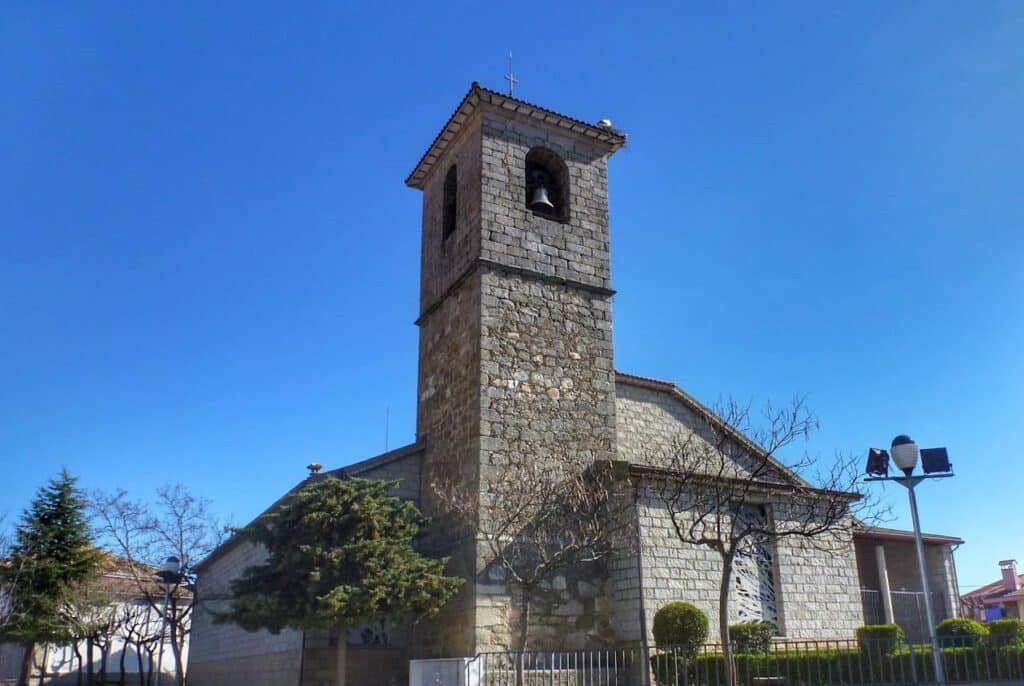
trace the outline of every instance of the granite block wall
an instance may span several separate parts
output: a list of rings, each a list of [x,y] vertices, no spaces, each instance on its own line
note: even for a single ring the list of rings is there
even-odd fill
[[[611,153],[604,146],[552,126],[547,126],[507,111],[484,110],[481,116],[482,140],[480,258],[541,275],[607,289],[611,289],[608,211],[607,158]],[[525,186],[526,155],[534,147],[549,149],[564,161],[569,173],[569,217],[566,223],[538,216],[526,207]]]
[[[261,563],[265,558],[264,550],[252,544],[243,542],[236,544],[203,571],[199,579],[197,591],[199,603],[194,612],[188,669],[189,682],[195,686],[228,686],[241,683],[271,686],[285,686],[298,683],[302,637],[300,633],[292,630],[285,630],[276,636],[267,631],[249,632],[233,624],[215,624],[209,611],[227,609],[230,596],[229,582],[249,566]]]
[[[863,623],[854,552],[852,544],[831,555],[798,538],[783,538],[773,545],[776,563],[775,582],[782,635],[788,638],[852,638],[856,628]],[[718,599],[721,571],[721,558],[713,549],[681,542],[677,536],[657,485],[646,480],[639,485],[638,516],[641,532],[640,550],[647,629],[649,638],[655,612],[665,603],[675,600],[690,602],[708,614],[714,641],[718,635]],[[784,506],[775,507],[775,516],[784,516]],[[731,613],[730,623],[739,618]]]
[[[696,411],[690,401],[684,400],[680,391],[669,383],[619,374],[616,378],[616,406],[618,459],[637,465],[670,466],[679,446],[686,443],[693,454],[723,444],[722,429],[711,429],[702,412]],[[752,458],[746,449],[736,442],[730,442],[727,449],[736,466],[730,474],[735,477],[747,476],[755,469],[762,479],[781,482],[787,481],[782,471],[764,463],[760,458]]]
[[[462,654],[510,646],[509,590],[504,580],[491,577],[489,551],[465,531],[449,524],[440,503],[433,502],[432,483],[438,473],[457,474],[469,500],[489,491],[492,474],[520,456],[554,457],[569,449],[584,460],[615,457],[614,380],[612,361],[606,159],[610,151],[586,137],[491,106],[481,106],[465,124],[424,184],[418,435],[425,446],[421,484],[421,507],[445,536],[427,539],[426,550],[454,558],[451,569],[469,580],[458,599],[435,621],[416,631],[415,650],[419,655]],[[544,589],[538,601],[552,609],[537,621],[538,636],[553,632],[577,638],[607,633],[609,607],[602,574],[569,569],[557,588]],[[569,211],[565,222],[538,215],[525,206],[526,153],[538,145],[561,157],[568,170]],[[455,231],[445,238],[442,225],[445,175],[454,163],[458,176]],[[568,609],[588,607],[579,623]]]

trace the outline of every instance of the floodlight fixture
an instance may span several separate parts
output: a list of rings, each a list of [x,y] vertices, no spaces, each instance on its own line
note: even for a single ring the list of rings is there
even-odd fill
[[[890,457],[887,451],[883,449],[874,448],[870,448],[869,451],[866,469],[866,474],[877,476],[887,476],[889,471],[889,463]]]
[[[951,471],[951,464],[949,461],[947,449],[944,446],[939,448],[926,448],[920,450],[922,470],[925,474],[938,473],[947,473]]]

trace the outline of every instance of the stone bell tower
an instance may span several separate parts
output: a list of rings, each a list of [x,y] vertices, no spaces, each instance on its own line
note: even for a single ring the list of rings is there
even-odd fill
[[[615,459],[615,403],[612,355],[607,160],[626,140],[608,125],[588,124],[474,84],[405,182],[423,193],[417,434],[425,446],[421,480],[421,505],[433,522],[425,544],[431,554],[452,556],[452,570],[468,579],[460,594],[435,622],[418,627],[413,651],[419,656],[464,655],[501,647],[502,625],[493,583],[479,576],[487,561],[472,536],[448,526],[432,494],[431,483],[438,471],[456,473],[469,498],[487,490],[488,477],[521,454],[570,450],[587,459]]]

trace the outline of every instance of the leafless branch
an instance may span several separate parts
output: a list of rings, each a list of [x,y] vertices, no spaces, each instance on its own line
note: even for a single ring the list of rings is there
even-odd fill
[[[730,577],[738,554],[751,554],[761,544],[788,538],[802,538],[803,545],[832,553],[849,552],[854,531],[881,514],[877,499],[862,491],[854,458],[840,455],[822,469],[822,463],[796,448],[818,427],[818,421],[799,396],[783,407],[766,406],[754,422],[749,407],[730,400],[720,404],[718,410],[698,414],[697,422],[690,432],[679,435],[667,455],[649,455],[650,462],[658,466],[649,473],[677,537],[681,543],[705,547],[717,552],[723,564],[719,607],[721,636],[726,652],[730,653],[728,626]],[[740,515],[751,507],[765,508],[765,519]]]
[[[122,489],[113,493],[96,492],[92,499],[92,508],[98,531],[105,544],[124,559],[131,579],[150,610],[166,622],[170,634],[180,685],[184,671],[181,662],[181,651],[191,623],[191,616],[197,600],[194,594],[195,574],[193,565],[208,555],[222,542],[225,530],[211,509],[209,501],[193,496],[181,484],[160,487],[152,504],[134,500]],[[160,583],[155,576],[156,570],[167,557],[176,557],[181,563],[180,574],[169,583]]]
[[[433,481],[434,493],[445,509],[459,525],[485,544],[492,558],[485,571],[493,577],[496,568],[518,593],[521,606],[518,621],[518,650],[524,650],[527,643],[530,607],[535,590],[568,568],[601,560],[611,552],[617,519],[610,511],[614,506],[613,481],[609,465],[595,466],[567,455],[548,456],[520,455],[514,460],[486,469],[486,478],[478,495],[469,494],[458,474],[441,472]]]

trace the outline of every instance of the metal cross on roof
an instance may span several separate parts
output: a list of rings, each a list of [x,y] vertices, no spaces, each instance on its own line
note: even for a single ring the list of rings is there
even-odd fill
[[[508,56],[509,68],[509,73],[505,77],[509,84],[508,91],[509,98],[514,96],[514,87],[518,82],[513,73],[512,64],[512,53],[510,52]]]

